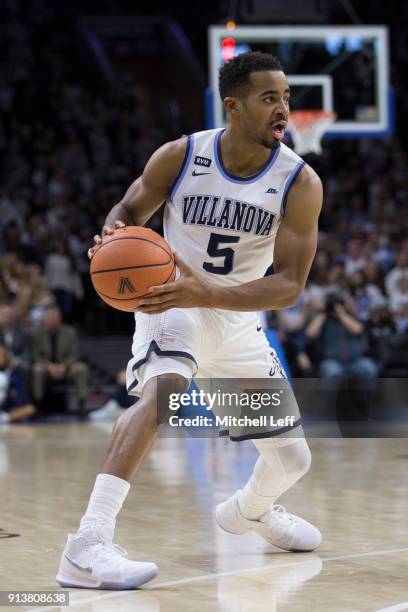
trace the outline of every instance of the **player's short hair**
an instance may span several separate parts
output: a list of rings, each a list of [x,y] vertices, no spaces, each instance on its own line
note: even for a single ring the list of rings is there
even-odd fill
[[[243,97],[247,94],[250,74],[256,71],[283,71],[283,67],[277,58],[270,54],[256,51],[257,52],[248,52],[238,55],[222,66],[219,71],[219,92],[222,100],[230,96]]]

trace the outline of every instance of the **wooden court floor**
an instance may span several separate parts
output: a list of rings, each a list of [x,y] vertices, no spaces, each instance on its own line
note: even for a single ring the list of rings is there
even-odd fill
[[[246,481],[256,456],[251,442],[233,443],[223,439],[180,439],[158,438],[131,490],[118,524],[116,542],[128,550],[130,558],[157,561],[161,571],[158,577],[139,591],[121,592],[70,589],[70,609],[77,611],[199,612],[363,612],[408,610],[408,452],[406,439],[311,439],[313,463],[310,473],[281,500],[288,509],[314,522],[323,532],[323,544],[317,553],[288,553],[269,547],[256,535],[232,536],[221,531],[213,521],[213,507]],[[59,590],[55,577],[59,558],[68,530],[75,530],[84,509],[108,439],[110,426],[70,424],[4,427],[0,432],[0,590]],[[43,610],[60,609],[37,605],[27,609]]]

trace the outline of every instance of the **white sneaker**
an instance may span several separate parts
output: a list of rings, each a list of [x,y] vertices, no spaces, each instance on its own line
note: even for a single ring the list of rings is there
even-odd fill
[[[126,559],[127,554],[125,550],[111,542],[110,535],[110,528],[99,522],[83,528],[77,533],[68,535],[68,540],[62,555],[59,570],[56,579],[62,587],[76,587],[100,589],[130,589],[138,587],[157,576],[159,570],[155,563],[149,562],[137,562]]]
[[[317,548],[321,543],[321,534],[319,530],[307,521],[294,515],[287,513],[284,507],[279,505],[274,505],[258,520],[249,520],[241,514],[238,501],[240,489],[233,496],[217,506],[215,515],[217,524],[227,532],[240,535],[251,530],[256,532],[268,542],[279,548],[290,551],[311,551]]]
[[[123,413],[123,409],[119,405],[116,400],[112,399],[106,402],[101,408],[94,410],[89,414],[89,421],[109,421],[116,420]]]

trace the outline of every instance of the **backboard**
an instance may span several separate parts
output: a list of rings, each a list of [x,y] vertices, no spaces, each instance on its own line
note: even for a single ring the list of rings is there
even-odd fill
[[[256,50],[272,53],[282,62],[291,88],[291,110],[323,110],[337,113],[337,118],[326,135],[334,137],[385,136],[393,133],[393,103],[389,80],[388,31],[384,26],[302,26],[279,27],[259,26],[239,26],[232,30],[219,26],[211,26],[209,30],[210,86],[212,93],[211,109],[213,128],[225,125],[225,115],[218,91],[218,70],[228,59],[245,51]]]

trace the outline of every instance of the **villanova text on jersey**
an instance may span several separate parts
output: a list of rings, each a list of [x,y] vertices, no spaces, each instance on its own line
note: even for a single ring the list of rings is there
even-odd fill
[[[266,236],[270,234],[275,216],[275,214],[259,206],[231,198],[223,198],[213,195],[183,195],[183,223],[189,225],[199,225],[247,233],[251,233],[261,236]]]
[[[288,194],[305,162],[293,151],[283,143],[270,151],[270,156],[262,168],[256,173],[247,177],[236,176],[228,172],[222,161],[221,140],[224,129],[215,129],[188,135],[185,156],[178,175],[171,189],[164,208],[163,225],[165,238],[177,254],[188,263],[194,273],[214,284],[230,286],[248,282],[263,277],[273,262],[275,239],[285,213]]]

